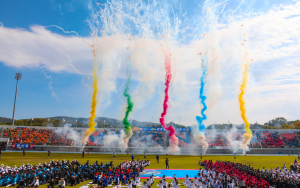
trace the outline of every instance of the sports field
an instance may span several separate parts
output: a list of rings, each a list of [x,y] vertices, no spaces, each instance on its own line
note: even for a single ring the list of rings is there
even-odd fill
[[[0,163],[6,165],[13,167],[15,165],[19,166],[23,163],[27,164],[28,163],[34,165],[41,163],[48,162],[53,159],[54,160],[63,160],[61,159],[70,160],[76,159],[82,164],[89,160],[89,164],[94,164],[98,159],[98,162],[109,163],[111,160],[115,166],[125,161],[131,160],[131,154],[128,155],[124,154],[116,154],[116,159],[113,159],[113,154],[85,154],[85,158],[82,158],[82,155],[78,153],[51,153],[51,155],[48,159],[46,152],[40,153],[32,152],[27,152],[24,158],[22,152],[2,152]],[[249,164],[255,168],[263,169],[261,168],[264,167],[268,169],[271,168],[282,167],[285,163],[288,168],[293,161],[298,157],[296,156],[237,156],[236,161],[232,156],[224,155],[226,156],[218,155],[206,155],[208,156],[203,156],[202,160],[211,160],[232,161],[245,164]],[[150,165],[149,169],[165,169],[165,164],[164,162],[167,156],[169,159],[170,169],[196,169],[201,168],[197,165],[200,159],[200,156],[188,156],[164,155],[160,155],[160,161],[159,165],[156,161],[156,155],[147,155],[147,159],[150,160]],[[135,159],[143,160],[145,156],[141,155],[135,155]],[[87,183],[88,181],[80,184],[75,187],[79,187]],[[159,180],[155,180],[155,184],[157,184]],[[42,188],[46,187],[46,185],[41,185]],[[182,179],[179,183],[183,181]]]

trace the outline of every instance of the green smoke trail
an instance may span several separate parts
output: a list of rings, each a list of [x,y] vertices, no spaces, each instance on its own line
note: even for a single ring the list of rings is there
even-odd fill
[[[128,120],[128,115],[129,117],[130,112],[132,112],[134,104],[132,100],[131,101],[131,97],[128,93],[131,80],[131,68],[129,62],[127,62],[127,72],[126,70],[127,76],[127,80],[125,88],[123,95],[127,98],[127,106],[124,119],[123,118],[123,122],[125,130],[126,137],[129,138],[131,137],[133,133],[132,132],[131,125]]]

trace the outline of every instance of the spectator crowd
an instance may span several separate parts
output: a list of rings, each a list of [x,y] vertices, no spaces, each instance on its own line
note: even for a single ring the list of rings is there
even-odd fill
[[[42,128],[39,129],[35,128],[1,128],[0,133],[1,137],[10,139],[11,143],[17,144],[22,143],[26,144],[60,146],[75,146],[79,144],[77,140],[69,136],[71,134],[67,131],[55,131],[63,128],[50,129]],[[269,148],[292,147],[300,147],[300,132],[288,133],[277,133],[279,132],[272,133],[268,131],[254,131],[250,145],[251,148]],[[140,147],[144,146],[151,147],[169,147],[168,135],[163,131],[133,131],[133,135],[129,141],[128,147]],[[210,148],[229,147],[230,143],[224,135],[218,133],[214,135],[207,135],[206,138]],[[109,134],[113,133],[119,136],[120,130],[118,129],[107,129],[110,131],[104,130],[94,132],[95,138],[93,139],[89,139],[87,145],[103,145],[103,138]],[[191,132],[186,132],[182,133],[176,133],[180,138],[180,147],[187,147],[191,142],[187,142],[187,134],[191,135],[189,140],[193,140]],[[71,129],[80,137],[81,137],[83,129]],[[236,134],[234,140],[242,140],[242,134]]]

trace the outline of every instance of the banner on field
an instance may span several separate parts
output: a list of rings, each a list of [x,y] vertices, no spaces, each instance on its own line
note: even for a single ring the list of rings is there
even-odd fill
[[[17,149],[32,149],[34,145],[35,144],[12,144],[12,148]]]
[[[137,131],[165,131],[164,128],[160,127],[134,127],[134,129],[132,130]],[[188,132],[192,130],[189,128],[175,128],[175,131],[178,132]]]
[[[164,128],[156,127],[134,127],[134,131],[164,131]]]

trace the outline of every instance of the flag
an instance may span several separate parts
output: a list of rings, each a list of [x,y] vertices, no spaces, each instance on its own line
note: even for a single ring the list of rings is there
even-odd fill
[[[62,120],[65,121],[65,119]]]
[[[49,121],[50,121],[49,117],[48,120]]]
[[[77,123],[77,118],[76,121]]]
[[[33,118],[32,119],[33,121]]]

